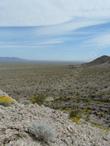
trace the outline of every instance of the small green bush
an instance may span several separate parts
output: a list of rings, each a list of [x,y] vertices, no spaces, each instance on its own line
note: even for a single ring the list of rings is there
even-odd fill
[[[37,104],[41,105],[44,104],[44,103],[46,99],[46,97],[42,95],[38,95],[36,96],[32,96],[30,99],[33,104],[37,103]]]
[[[0,105],[2,105],[7,106],[16,102],[16,100],[11,97],[7,96],[0,96]]]
[[[78,124],[80,123],[81,115],[80,116],[80,111],[74,110],[75,111],[71,111],[69,115],[69,118],[74,122]]]

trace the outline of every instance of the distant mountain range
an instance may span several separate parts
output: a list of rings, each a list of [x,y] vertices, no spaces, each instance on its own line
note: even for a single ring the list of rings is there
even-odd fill
[[[23,58],[11,57],[0,57],[0,62],[25,62],[29,60],[21,59]]]
[[[89,66],[100,65],[110,65],[110,56],[105,55],[103,56],[102,56],[88,63],[84,64],[85,65]]]
[[[66,63],[66,61],[64,62],[62,62],[58,61],[60,62],[56,61],[43,61],[31,60],[25,59],[14,57],[0,57],[0,62],[29,62],[44,63]],[[102,65],[108,64],[107,65],[109,64],[110,66],[110,56],[105,55],[103,56],[102,56],[88,63],[85,63],[82,65],[87,66]],[[74,62],[76,64],[81,64],[81,62]],[[74,63],[72,62],[71,62],[72,65]]]
[[[19,62],[17,63],[22,62],[20,63],[25,62],[29,62],[41,64],[57,64],[55,63],[60,64],[70,64],[68,63],[72,64],[72,63],[76,64],[80,64],[82,62],[78,62],[74,61],[74,62],[69,61],[71,62],[65,61],[59,61],[55,60],[57,61],[48,60],[50,61],[46,60],[31,60],[25,59],[14,57],[0,57],[0,62],[3,63],[4,62],[5,63],[10,62],[8,63],[12,63],[16,62],[14,63]]]

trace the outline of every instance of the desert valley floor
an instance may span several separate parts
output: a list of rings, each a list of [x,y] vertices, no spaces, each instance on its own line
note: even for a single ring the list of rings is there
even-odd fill
[[[59,109],[65,112],[69,112],[71,117],[75,115],[78,119],[83,118],[88,121],[97,126],[110,127],[110,68],[109,57],[105,56],[99,58],[88,64],[81,65],[77,65],[61,63],[37,63],[33,62],[17,63],[0,63],[0,88],[18,101],[25,104],[37,102],[44,105],[55,109]]]

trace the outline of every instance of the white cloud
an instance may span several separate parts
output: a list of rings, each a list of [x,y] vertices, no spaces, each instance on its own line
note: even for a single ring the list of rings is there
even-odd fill
[[[4,41],[0,41],[0,48],[6,47],[4,48],[8,47],[6,48],[13,47],[11,48],[18,47],[32,47],[39,48],[44,47],[44,48],[48,46],[49,47],[50,46],[62,44],[64,43],[63,40],[53,39],[49,39],[44,41],[41,40],[38,42],[31,41],[33,42],[28,41],[16,42],[12,41],[8,42]]]
[[[110,18],[110,0],[76,0],[78,1],[74,0],[5,0],[0,2],[0,25],[3,26],[16,26],[21,25],[25,26],[30,25],[34,26],[45,25],[50,25],[57,24],[69,21],[70,20],[73,18],[81,17],[81,18],[85,17],[90,18],[97,18],[97,20],[101,18],[104,19]]]
[[[101,49],[108,47],[110,47],[110,32],[108,33],[103,34],[99,36],[98,36],[90,41],[92,42],[90,43],[95,43],[97,47],[102,47],[99,49],[103,48]]]
[[[103,50],[110,47],[110,32],[105,32],[107,33],[103,32],[100,34],[95,34],[97,35],[92,37],[92,38],[84,40],[85,41],[81,44],[83,48],[85,47],[86,48],[90,48],[94,50],[96,50],[103,49]]]
[[[101,20],[103,19],[96,20],[98,19],[94,19],[90,18],[92,19],[88,19],[86,18],[82,19],[78,18],[80,19],[74,20],[74,19],[71,21],[56,25],[49,26],[45,26],[41,27],[35,31],[36,34],[40,36],[42,35],[43,36],[51,36],[51,35],[53,36],[58,35],[56,36],[66,34],[68,33],[72,33],[71,32],[76,30],[80,28],[86,27],[94,25],[103,24],[107,22],[107,20]]]

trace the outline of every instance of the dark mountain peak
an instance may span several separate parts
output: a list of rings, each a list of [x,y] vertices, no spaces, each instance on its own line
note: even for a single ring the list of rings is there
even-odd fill
[[[85,64],[91,66],[94,65],[98,65],[109,64],[110,66],[110,56],[104,55],[100,57],[95,59],[95,60],[92,61],[88,63]]]
[[[96,59],[106,59],[110,58],[110,56],[106,55],[104,55],[98,58]]]

